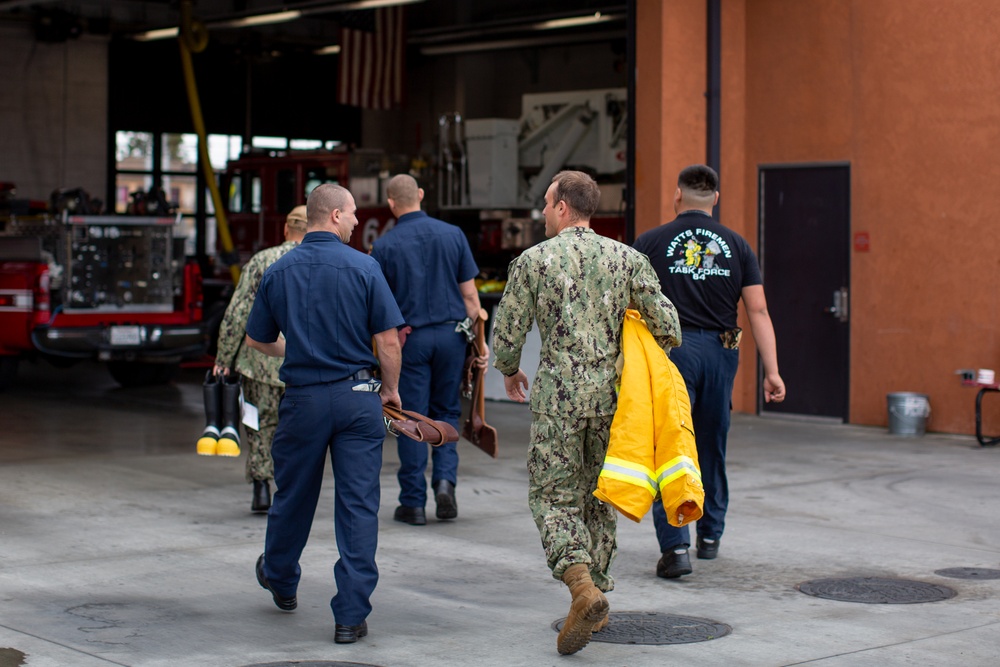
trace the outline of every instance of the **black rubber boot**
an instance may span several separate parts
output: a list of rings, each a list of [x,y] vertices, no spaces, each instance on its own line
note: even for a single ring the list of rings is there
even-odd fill
[[[215,376],[210,369],[206,374],[203,386],[204,407],[206,418],[206,426],[197,443],[197,454],[202,455],[216,455],[221,423],[222,411],[222,379]]]
[[[222,428],[220,432],[216,453],[220,456],[230,456],[234,457],[240,455],[240,431],[241,415],[239,399],[241,387],[239,375],[235,373],[225,376],[222,385]]]
[[[259,514],[263,513],[267,513],[271,505],[271,496],[269,480],[253,480],[253,496],[251,509],[253,513]]]
[[[444,520],[457,518],[458,514],[457,507],[457,502],[455,494],[455,485],[447,480],[440,480],[433,483],[432,487],[435,493],[435,499],[437,504],[436,511],[436,515],[439,520]]]

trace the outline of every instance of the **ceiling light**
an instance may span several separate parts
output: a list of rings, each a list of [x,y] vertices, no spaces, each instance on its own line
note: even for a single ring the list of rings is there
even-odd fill
[[[312,52],[316,55],[326,55],[339,54],[341,50],[341,46],[339,45],[332,45],[323,47]]]
[[[179,27],[171,27],[169,28],[165,28],[150,30],[146,32],[135,35],[133,39],[140,41],[152,41],[176,37],[179,33]]]
[[[421,55],[432,56],[451,55],[465,53],[521,48],[552,46],[625,38],[627,32],[623,29],[606,32],[592,32],[576,34],[568,34],[544,36],[539,35],[535,36],[502,40],[488,41],[481,40],[470,42],[427,46],[420,49]]]
[[[593,14],[581,16],[550,20],[534,24],[532,27],[536,30],[544,30],[557,29],[587,25],[609,21],[616,18],[612,15],[603,14],[598,11]]]
[[[328,8],[337,11],[367,9],[418,3],[425,0],[358,0],[358,1],[341,4]]]
[[[281,23],[295,20],[301,17],[302,13],[299,9],[251,16],[213,24],[213,27],[246,27]]]
[[[331,2],[324,0],[301,4],[297,9],[265,13],[229,19],[225,18],[207,19],[204,22],[207,28],[240,28],[273,24],[293,21],[308,15],[337,11],[349,11],[419,3],[426,0],[357,0],[353,2]],[[147,31],[134,35],[133,39],[141,41],[150,41],[175,37],[179,34],[177,26]]]

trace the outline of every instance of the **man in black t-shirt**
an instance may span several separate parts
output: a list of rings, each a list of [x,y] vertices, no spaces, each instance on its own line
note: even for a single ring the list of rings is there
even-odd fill
[[[681,170],[674,198],[675,220],[638,236],[633,246],[648,256],[659,277],[662,291],[678,309],[682,332],[682,345],[673,350],[670,357],[684,377],[690,396],[700,469],[705,490],[704,515],[697,523],[697,556],[705,560],[717,557],[728,501],[725,459],[733,385],[739,358],[738,302],[742,297],[764,370],[764,400],[779,402],[785,398],[785,387],[778,370],[774,330],[767,308],[758,262],[746,240],[710,217],[719,198],[718,175],[706,165],[694,165]],[[654,525],[662,556],[657,565],[657,576],[673,579],[692,572],[688,549],[690,545],[689,527],[676,528],[668,524],[662,505],[658,500],[653,509]]]

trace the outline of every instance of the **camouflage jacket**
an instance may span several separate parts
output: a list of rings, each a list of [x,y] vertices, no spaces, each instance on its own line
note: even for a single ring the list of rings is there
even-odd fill
[[[630,304],[639,311],[658,344],[665,349],[680,345],[681,335],[676,309],[660,290],[660,281],[645,255],[625,245],[582,227],[569,227],[556,236],[527,250],[511,263],[506,287],[494,319],[493,336],[496,368],[507,376],[515,373],[519,366],[522,347],[533,320],[537,322],[541,343],[539,367],[529,395],[532,412],[583,417],[613,415],[615,407],[616,362],[619,355],[624,315]]]
[[[258,289],[265,271],[273,262],[298,245],[297,242],[287,241],[278,246],[267,248],[255,254],[243,267],[238,284],[221,322],[216,357],[217,363],[256,381],[275,386],[285,386],[279,378],[279,370],[283,361],[283,357],[271,357],[248,347],[244,342],[246,324]]]

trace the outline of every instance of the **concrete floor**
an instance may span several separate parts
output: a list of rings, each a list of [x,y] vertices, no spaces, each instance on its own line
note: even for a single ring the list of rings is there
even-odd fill
[[[962,567],[1000,569],[1000,449],[980,449],[972,437],[939,436],[905,439],[879,429],[735,416],[730,441],[731,511],[719,559],[694,562],[695,574],[671,582],[654,577],[657,549],[650,518],[637,525],[621,518],[612,612],[637,611],[705,618],[732,626],[731,634],[707,642],[660,646],[593,643],[572,658],[559,657],[550,623],[566,616],[569,592],[550,577],[526,503],[525,455],[529,415],[524,406],[490,402],[487,416],[500,433],[502,456],[496,462],[463,441],[456,521],[413,527],[391,521],[396,496],[394,441],[386,440],[378,562],[381,571],[368,637],[353,645],[335,645],[328,601],[333,592],[332,479],[328,479],[302,566],[298,611],[281,613],[254,580],[253,565],[262,548],[266,519],[249,513],[250,487],[243,480],[243,459],[197,457],[193,446],[202,426],[199,372],[190,371],[170,386],[137,390],[118,389],[101,367],[87,364],[63,370],[40,365],[23,366],[19,388],[0,397],[0,667],[137,665],[225,667],[291,661],[338,661],[396,667],[483,665],[717,666],[996,665],[1000,663],[1000,579],[961,580],[935,575],[937,569]],[[957,591],[951,600],[919,604],[863,604],[819,599],[797,591],[797,583],[828,577],[892,577],[945,585]]]

